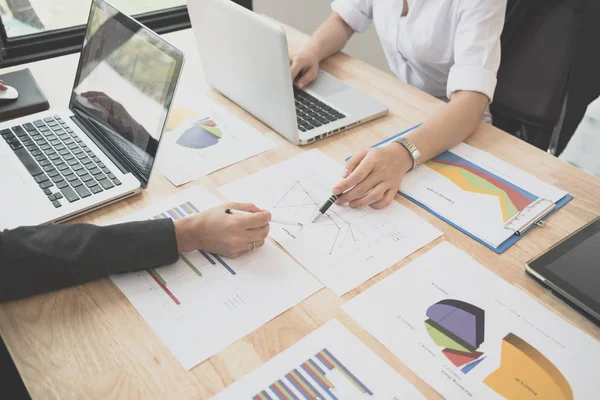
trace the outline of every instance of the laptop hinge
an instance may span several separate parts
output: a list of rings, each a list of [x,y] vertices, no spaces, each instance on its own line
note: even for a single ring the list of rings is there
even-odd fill
[[[75,114],[71,118],[73,121],[104,153],[119,169],[123,174],[129,173],[129,172],[133,173],[132,169],[127,167],[125,163],[120,160],[117,152],[114,151],[100,140],[93,134],[91,132],[93,128],[88,128],[88,124],[85,119],[80,117],[76,113],[76,109],[71,111]]]

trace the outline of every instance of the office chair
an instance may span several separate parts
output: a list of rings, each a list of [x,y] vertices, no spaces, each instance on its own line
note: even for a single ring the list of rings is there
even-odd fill
[[[504,31],[502,35],[502,59],[499,71],[497,88],[491,108],[494,119],[494,125],[521,138],[538,147],[554,155],[566,109],[568,80],[575,52],[576,36],[579,24],[580,13],[571,5],[559,0],[509,0]]]

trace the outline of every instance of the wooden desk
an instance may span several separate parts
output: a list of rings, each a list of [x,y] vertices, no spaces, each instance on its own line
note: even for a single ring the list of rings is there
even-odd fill
[[[204,399],[216,393],[259,366],[332,318],[338,318],[372,349],[430,398],[440,398],[435,392],[340,310],[339,306],[445,239],[465,251],[500,276],[536,298],[562,317],[599,340],[600,329],[577,313],[525,275],[523,266],[527,260],[600,214],[600,181],[489,125],[483,124],[467,142],[574,194],[575,199],[549,220],[544,228],[536,229],[501,257],[400,196],[395,198],[444,232],[445,236],[341,298],[324,289],[192,370],[185,371],[112,282],[106,279],[58,292],[0,305],[0,330],[30,393],[36,399],[109,398],[135,398]],[[350,154],[427,119],[441,106],[441,102],[358,60],[339,54],[324,63],[323,68],[349,84],[380,99],[390,106],[391,112],[385,117],[304,148],[295,147],[205,85],[191,32],[184,31],[166,35],[176,45],[185,50],[188,56],[183,81],[186,86],[193,84],[216,101],[225,105],[280,145],[275,149],[184,186],[203,185],[211,190],[315,147],[341,163]],[[53,107],[66,107],[79,55],[70,55],[29,65]],[[154,172],[148,191],[134,198],[111,206],[84,217],[80,221],[100,223],[144,207],[177,191],[159,172]],[[290,47],[294,50],[306,42],[307,36],[288,28]]]

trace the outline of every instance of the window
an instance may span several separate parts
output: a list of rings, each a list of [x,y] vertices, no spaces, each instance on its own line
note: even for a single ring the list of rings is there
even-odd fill
[[[91,0],[0,0],[0,67],[4,67],[79,51],[84,37],[84,25],[87,21]],[[131,15],[158,33],[164,33],[190,27],[189,17],[187,13],[186,0],[110,0],[111,5],[125,13]],[[252,9],[252,0],[233,0],[247,8]]]

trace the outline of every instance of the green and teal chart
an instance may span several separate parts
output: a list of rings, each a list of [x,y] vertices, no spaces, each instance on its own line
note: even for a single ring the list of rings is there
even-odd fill
[[[204,149],[216,145],[223,137],[223,133],[220,128],[214,120],[209,118],[206,118],[195,122],[183,132],[177,142],[177,144],[183,147],[194,149]]]

